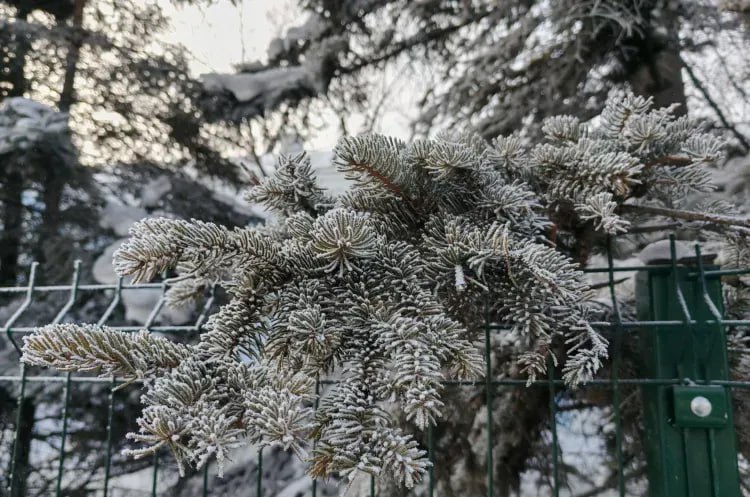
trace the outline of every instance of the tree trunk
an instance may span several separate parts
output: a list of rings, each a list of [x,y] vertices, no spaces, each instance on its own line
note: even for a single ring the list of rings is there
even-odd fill
[[[666,107],[676,103],[680,105],[676,110],[676,114],[683,115],[687,113],[687,102],[685,92],[684,81],[682,77],[682,70],[683,66],[679,48],[670,44],[662,49],[649,55],[645,64],[639,68],[630,76],[629,81],[635,92],[642,95],[653,97],[655,108]]]
[[[35,420],[35,415],[36,407],[34,398],[25,397],[19,407],[21,411],[19,419],[22,421],[17,429],[18,437],[15,441],[14,451],[13,472],[13,485],[10,489],[9,497],[23,497],[27,496],[27,481],[30,468],[30,452]]]
[[[2,188],[4,192],[2,197],[3,211],[3,219],[2,234],[0,234],[0,285],[12,285],[16,283],[18,268],[18,258],[20,254],[20,245],[23,232],[22,228],[23,214],[22,196],[24,183],[22,175],[16,171],[12,171],[7,174]]]
[[[66,60],[65,74],[59,102],[59,108],[61,112],[68,112],[75,101],[75,90],[74,86],[77,66],[80,56],[80,49],[83,43],[84,34],[82,30],[83,18],[83,11],[86,4],[86,0],[76,0],[73,13],[72,26],[70,45]]]
[[[50,171],[43,181],[43,199],[45,207],[41,217],[41,225],[38,231],[37,241],[35,245],[34,256],[35,260],[40,263],[42,269],[40,281],[47,283],[53,282],[47,277],[53,274],[52,268],[56,261],[49,259],[48,254],[50,251],[46,249],[55,247],[55,240],[59,234],[61,202],[65,182],[58,172]],[[70,270],[66,266],[65,271]]]
[[[44,207],[38,239],[34,252],[35,258],[41,265],[43,269],[41,273],[42,277],[48,276],[52,273],[48,259],[45,247],[57,237],[61,221],[60,214],[63,192],[66,182],[65,171],[57,170],[51,168],[60,167],[56,164],[48,164],[49,169],[42,182]],[[83,10],[86,4],[86,0],[75,0],[69,49],[67,54],[63,84],[58,105],[61,112],[68,112],[75,101],[75,80],[83,38],[82,26],[83,20]]]
[[[11,285],[16,283],[22,233],[23,209],[22,198],[24,183],[21,173],[13,170],[15,166],[11,165],[6,169],[3,184],[3,195],[1,200],[3,205],[3,219],[2,233],[0,237],[0,285]],[[7,97],[23,97],[28,87],[28,82],[25,76],[25,60],[30,46],[28,36],[17,36],[13,52],[8,54],[11,58],[8,67],[10,73],[7,80],[12,85]],[[19,9],[15,19],[20,22],[26,21],[28,13],[25,9]]]
[[[653,97],[655,108],[665,107],[675,104],[679,104],[675,114],[682,115],[687,114],[687,100],[685,92],[685,85],[682,75],[683,63],[679,36],[680,22],[678,11],[675,7],[664,8],[660,19],[654,19],[652,9],[656,7],[656,2],[649,2],[643,14],[647,19],[643,34],[639,35],[633,46],[638,52],[635,59],[642,62],[632,70],[628,79],[634,91],[640,95]]]

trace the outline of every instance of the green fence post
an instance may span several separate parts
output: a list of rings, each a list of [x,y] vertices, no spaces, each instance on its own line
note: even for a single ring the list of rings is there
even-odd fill
[[[670,260],[655,261],[660,267],[640,271],[636,277],[636,301],[639,321],[651,322],[641,327],[641,377],[663,379],[665,383],[642,385],[644,407],[645,445],[650,497],[741,497],[730,391],[727,387],[707,384],[712,381],[728,381],[728,366],[725,329],[722,323],[723,309],[721,282],[714,274],[706,278],[702,264],[712,262],[712,257],[703,257],[696,248],[696,257],[676,259],[673,239]]]

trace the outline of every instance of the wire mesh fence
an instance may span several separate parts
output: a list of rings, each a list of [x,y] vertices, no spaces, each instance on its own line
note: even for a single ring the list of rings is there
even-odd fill
[[[508,495],[507,485],[499,478],[495,433],[502,429],[493,410],[511,394],[523,400],[530,392],[542,392],[545,403],[544,430],[538,433],[547,456],[526,467],[531,490],[520,483],[521,495],[621,496],[634,495],[671,495],[720,496],[746,495],[747,490],[736,469],[744,470],[743,449],[736,447],[732,405],[750,388],[748,378],[730,378],[727,363],[711,365],[707,354],[726,356],[724,332],[750,325],[750,320],[724,317],[720,280],[750,273],[750,269],[718,269],[697,248],[694,258],[677,259],[673,239],[669,257],[650,265],[617,266],[609,249],[606,266],[584,270],[605,277],[600,287],[609,298],[610,319],[592,323],[611,339],[611,359],[604,372],[572,394],[550,359],[547,378],[530,381],[521,377],[496,377],[493,372],[492,343],[508,326],[487,321],[480,332],[485,344],[486,378],[478,382],[445,381],[446,392],[466,388],[480,396],[485,420],[481,435],[484,441],[482,482],[464,495]],[[0,295],[12,310],[2,329],[8,360],[0,376],[0,386],[6,393],[2,447],[7,455],[0,457],[0,495],[100,495],[107,497],[181,495],[230,495],[217,478],[212,464],[187,476],[191,484],[178,486],[170,455],[159,451],[150,461],[131,462],[118,455],[124,433],[135,429],[138,384],[127,385],[120,379],[78,374],[59,374],[19,364],[21,337],[40,325],[78,319],[79,308],[100,309],[96,322],[123,331],[147,330],[187,341],[196,337],[221,301],[220,286],[213,287],[187,324],[171,324],[163,318],[168,281],[143,284],[89,284],[81,282],[82,268],[76,263],[69,285],[37,285],[37,264],[33,264],[25,286],[0,288]],[[452,427],[437,425],[419,437],[433,464],[423,485],[409,492],[413,495],[441,495],[441,478],[451,478],[449,449],[437,437]],[[279,492],[264,472],[269,449],[257,449],[244,463],[244,487],[235,495],[270,496]],[[684,386],[691,392],[704,388],[709,399],[728,399],[724,408],[714,400],[714,426],[696,415],[680,425],[679,396]],[[123,296],[158,291],[144,323],[135,325],[123,318]],[[637,316],[622,311],[617,286],[627,279],[636,283]],[[310,479],[295,495],[330,495],[330,487]],[[34,305],[40,303],[60,302],[52,318],[41,322]],[[633,367],[631,338],[638,336],[645,347]],[[366,482],[370,496],[386,495],[376,477]],[[685,494],[663,482],[666,473],[681,480]],[[598,455],[581,456],[590,449],[589,438],[606,438],[606,443],[593,444]],[[592,466],[610,464],[609,471],[592,476]],[[319,392],[335,380],[319,379],[315,390]],[[644,415],[633,421],[633,403]],[[695,465],[706,465],[705,473],[696,474]],[[585,430],[596,425],[596,435]]]

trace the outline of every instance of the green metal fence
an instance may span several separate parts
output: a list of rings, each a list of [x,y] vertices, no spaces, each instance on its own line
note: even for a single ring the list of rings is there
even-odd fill
[[[612,354],[605,375],[588,383],[582,390],[605,391],[614,428],[613,479],[605,485],[578,493],[565,485],[559,425],[565,420],[566,387],[553,366],[547,378],[528,383],[525,378],[492,378],[493,366],[489,351],[492,335],[508,328],[498,323],[486,323],[482,331],[486,350],[486,379],[480,382],[448,381],[445,388],[482,389],[487,410],[486,435],[489,449],[485,455],[486,473],[482,492],[491,497],[497,495],[492,447],[494,399],[506,389],[516,389],[520,394],[542,388],[548,397],[549,464],[542,469],[551,496],[572,495],[645,495],[645,487],[627,488],[633,479],[623,450],[629,436],[622,413],[623,397],[639,390],[643,409],[643,422],[638,427],[642,441],[650,497],[735,497],[747,492],[739,472],[744,457],[737,445],[733,416],[733,395],[750,389],[749,378],[730,378],[725,342],[725,331],[750,326],[750,320],[725,318],[721,280],[750,273],[750,269],[718,269],[697,249],[694,257],[677,259],[673,238],[670,257],[647,266],[615,266],[610,248],[605,267],[585,269],[590,273],[603,273],[613,319],[592,323],[610,337]],[[118,398],[129,395],[128,388],[119,389],[120,379],[67,374],[60,375],[14,363],[15,372],[0,377],[0,385],[15,395],[15,421],[9,422],[13,447],[6,467],[0,467],[0,495],[32,494],[25,481],[33,464],[21,442],[25,401],[34,385],[59,385],[58,399],[61,409],[55,422],[57,443],[56,467],[46,469],[44,475],[55,482],[44,495],[73,495],[68,486],[76,478],[67,462],[76,447],[70,448],[70,425],[74,423],[72,395],[76,390],[96,385],[106,408],[100,465],[91,470],[86,488],[93,495],[116,497],[118,491],[112,483],[116,441],[113,434],[133,427],[118,427],[115,415]],[[78,306],[95,294],[109,299],[97,322],[125,331],[149,330],[176,336],[195,336],[218,303],[213,289],[190,325],[163,325],[158,318],[165,303],[166,283],[102,285],[81,283],[81,264],[75,264],[70,285],[36,285],[36,265],[31,265],[27,286],[0,288],[0,298],[17,297],[17,307],[3,327],[3,338],[18,351],[20,337],[44,322],[34,322],[33,309],[35,301],[49,299],[51,295],[67,295],[52,322],[57,324],[73,317]],[[115,323],[124,294],[159,289],[162,293],[145,322],[139,326]],[[635,272],[637,318],[625,317],[616,298],[618,284]],[[434,429],[429,429],[423,441],[434,464],[424,485],[416,493],[432,496],[439,494],[436,471],[440,469],[435,446]],[[263,450],[257,453],[252,476],[243,495],[262,497],[273,495],[264,485]],[[149,488],[141,495],[161,496],[158,488],[166,466],[161,452],[148,462]],[[636,374],[623,368],[625,346],[636,336],[642,344]],[[207,466],[192,478],[200,480],[200,494],[210,496],[215,482],[212,467]],[[321,495],[319,483],[311,480],[307,495]],[[369,494],[381,496],[378,481],[371,479]],[[316,388],[323,388],[328,381],[322,379]],[[146,469],[139,467],[141,478]]]

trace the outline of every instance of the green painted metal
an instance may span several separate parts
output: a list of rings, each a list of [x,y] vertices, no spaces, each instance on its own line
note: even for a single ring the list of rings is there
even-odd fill
[[[16,409],[15,430],[9,474],[8,495],[13,496],[19,495],[16,489],[20,477],[17,465],[20,450],[18,441],[22,424],[23,403],[26,396],[27,374],[27,370],[26,365],[22,363],[20,366],[20,389]]]
[[[494,475],[493,452],[493,390],[494,386],[491,384],[492,374],[491,345],[491,333],[489,315],[489,304],[485,302],[485,325],[484,329],[485,341],[485,363],[486,367],[485,376],[485,391],[487,410],[487,452],[486,456],[487,486],[487,497],[494,497]]]
[[[19,477],[17,464],[20,449],[18,443],[22,421],[23,403],[26,397],[27,371],[25,364],[20,363],[20,383],[16,409],[15,432],[11,451],[12,453],[9,470],[8,487],[7,486],[8,494],[13,497],[17,494],[16,490]],[[26,293],[26,298],[16,311],[11,316],[6,323],[4,327],[5,335],[20,355],[20,348],[13,335],[12,328],[15,323],[28,308],[32,302],[34,293],[38,263],[33,262],[30,269],[28,287],[25,289]]]
[[[676,420],[675,409],[682,409],[682,402],[690,403],[695,396],[708,395],[715,401],[722,395],[714,389],[721,389],[728,406],[726,387],[713,387],[709,392],[704,385],[707,381],[725,381],[729,379],[725,330],[722,324],[722,292],[719,276],[708,276],[703,268],[704,258],[698,249],[694,258],[676,260],[673,240],[670,266],[656,271],[640,271],[636,278],[636,294],[638,319],[642,321],[682,320],[682,327],[656,325],[642,328],[640,335],[642,358],[641,372],[644,377],[659,379],[680,379],[680,385],[641,385],[646,433],[645,442],[650,497],[740,497],[740,490],[736,443],[731,410],[726,408],[726,424],[721,427],[687,427]],[[715,274],[715,267],[708,270]]]
[[[208,470],[209,466],[210,465],[206,464],[203,469],[202,493],[202,497],[206,497],[209,495],[208,490]]]
[[[66,373],[66,381],[63,392],[62,430],[61,432],[59,454],[58,459],[58,471],[56,481],[55,493],[56,497],[60,497],[63,491],[62,486],[62,482],[65,471],[65,465],[66,455],[65,451],[67,436],[70,403],[71,373]]]
[[[435,492],[435,475],[434,471],[435,467],[435,460],[434,437],[433,431],[434,431],[433,425],[429,425],[427,431],[427,446],[428,456],[430,464],[428,472],[428,496],[433,497]]]
[[[152,470],[152,474],[151,497],[157,497],[158,482],[159,460],[159,452],[154,452],[153,457]]]
[[[263,487],[262,483],[263,479],[263,448],[261,447],[258,451],[257,469],[256,476],[256,497],[262,497],[263,491]]]
[[[105,472],[103,486],[103,497],[108,497],[109,489],[109,482],[111,473],[112,451],[112,438],[114,410],[114,397],[116,389],[116,380],[113,376],[111,380],[112,383],[109,391],[108,400],[107,423],[106,448],[105,461]]]
[[[553,359],[549,357],[547,363],[548,387],[549,398],[548,402],[550,418],[550,429],[552,436],[552,489],[553,497],[559,497],[560,493],[560,469],[559,458],[560,450],[558,434],[557,419],[557,406],[556,391],[554,379],[554,375],[555,369]]]
[[[730,407],[730,400],[726,389],[718,386],[710,386],[691,385],[687,386],[672,386],[672,398],[674,426],[684,428],[723,428],[728,426]],[[701,408],[694,405],[711,407],[707,412],[696,412]]]
[[[623,454],[623,435],[621,409],[620,383],[619,378],[622,356],[622,320],[615,288],[614,264],[612,238],[608,237],[607,242],[608,248],[607,253],[608,267],[608,286],[614,315],[613,342],[613,348],[612,371],[611,376],[614,419],[615,425],[615,446],[617,466],[617,486],[619,497],[625,497],[624,459]]]
[[[56,488],[55,493],[56,497],[62,496],[62,482],[65,471],[65,462],[66,456],[65,452],[69,417],[71,381],[71,374],[69,371],[66,375],[65,387],[63,393],[62,429],[60,442],[58,472],[56,480]],[[76,260],[74,264],[73,280],[71,286],[69,299],[53,320],[51,324],[58,324],[63,320],[74,305],[78,296],[78,288],[80,280],[80,274],[81,260]]]
[[[314,409],[316,412],[319,406],[320,394],[320,389],[321,383],[319,377],[316,377],[315,388]],[[312,493],[312,497],[317,497],[317,479],[313,477],[312,482],[312,487],[311,491]],[[313,451],[317,445],[317,440],[313,442]]]
[[[109,491],[109,482],[111,473],[112,453],[112,426],[114,415],[114,397],[117,385],[117,379],[113,376],[111,378],[111,384],[108,397],[107,420],[107,426],[105,464],[105,470],[103,486],[103,497],[108,497]],[[117,307],[121,300],[121,295],[123,278],[119,277],[117,281],[117,285],[113,294],[113,297],[109,305],[98,321],[98,325],[104,325]]]

